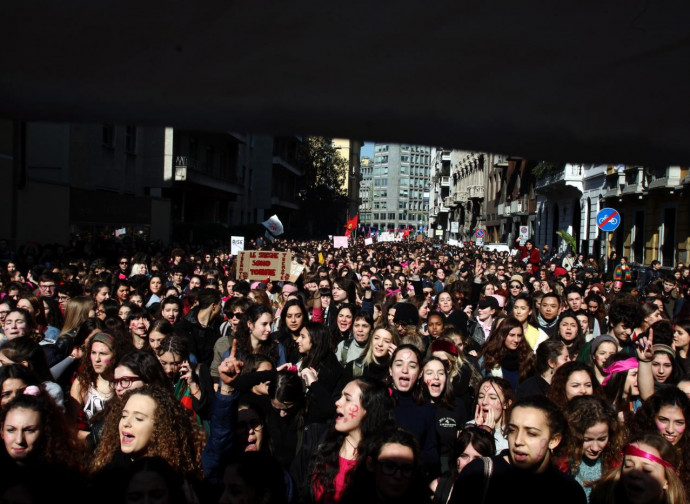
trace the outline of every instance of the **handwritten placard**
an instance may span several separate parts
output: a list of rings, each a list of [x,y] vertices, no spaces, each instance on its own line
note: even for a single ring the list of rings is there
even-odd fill
[[[290,279],[292,256],[290,252],[265,251],[242,251],[238,253],[239,262],[237,272],[237,278],[241,280],[263,280],[268,278],[274,281],[286,281]]]

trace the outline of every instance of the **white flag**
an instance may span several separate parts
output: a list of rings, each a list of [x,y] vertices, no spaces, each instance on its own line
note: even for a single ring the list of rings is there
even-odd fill
[[[284,230],[283,226],[277,215],[274,215],[266,221],[262,223],[274,236],[278,236],[283,234]]]

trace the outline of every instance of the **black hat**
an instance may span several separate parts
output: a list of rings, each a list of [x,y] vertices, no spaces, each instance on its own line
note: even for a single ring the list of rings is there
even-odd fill
[[[394,304],[395,312],[393,323],[399,322],[408,325],[414,325],[416,326],[419,322],[419,317],[418,310],[413,304],[409,303],[402,302],[395,305]]]

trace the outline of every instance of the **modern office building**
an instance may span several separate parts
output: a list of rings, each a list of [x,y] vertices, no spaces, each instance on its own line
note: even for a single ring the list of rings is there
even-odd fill
[[[410,228],[420,232],[424,231],[428,223],[429,205],[424,193],[429,191],[430,182],[431,148],[427,146],[400,144],[375,144],[373,163],[361,165],[362,181],[360,194],[363,195],[360,211],[360,220],[362,224],[380,230],[394,230]]]

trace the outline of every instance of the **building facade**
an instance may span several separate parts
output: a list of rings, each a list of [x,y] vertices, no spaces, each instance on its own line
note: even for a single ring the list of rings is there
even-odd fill
[[[360,209],[360,221],[366,226],[380,230],[394,230],[410,228],[420,232],[424,230],[428,224],[429,203],[425,201],[425,194],[429,189],[429,181],[431,170],[431,148],[426,146],[400,144],[375,144],[373,163],[361,166],[363,203],[368,203]]]

